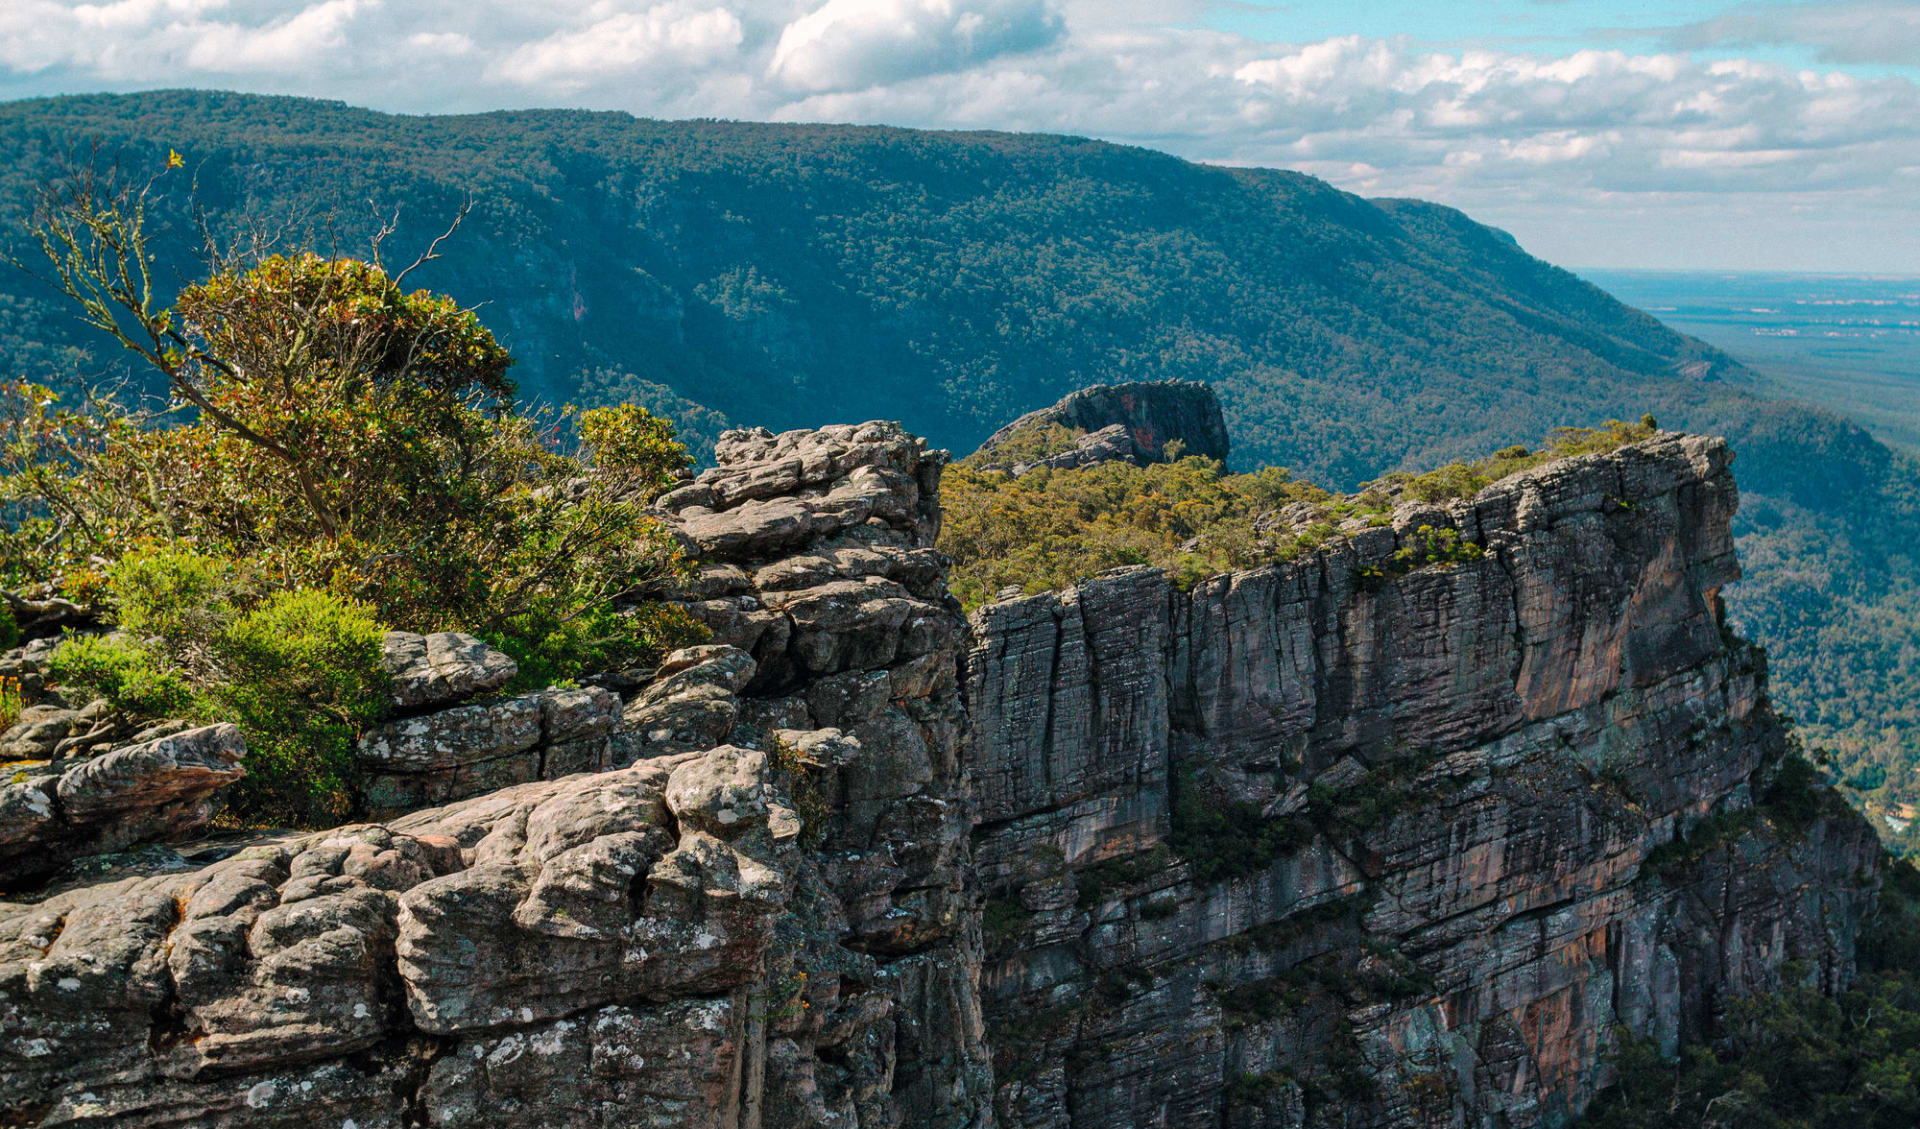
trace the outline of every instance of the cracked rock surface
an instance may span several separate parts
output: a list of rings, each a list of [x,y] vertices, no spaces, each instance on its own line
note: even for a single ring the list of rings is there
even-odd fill
[[[0,903],[0,1125],[176,1127],[523,1127],[984,1126],[991,1088],[978,1004],[978,916],[967,896],[968,827],[957,666],[965,633],[931,549],[942,455],[890,424],[788,434],[734,433],[720,444],[720,467],[679,490],[662,510],[714,563],[680,598],[716,628],[713,643],[675,653],[626,701],[599,687],[488,698],[513,673],[476,641],[457,636],[388,637],[401,714],[361,744],[386,821],[226,847],[216,862],[130,865]],[[71,789],[65,777],[35,786],[103,811],[120,797],[165,812],[164,796],[120,785],[104,763]],[[38,847],[45,829],[9,820],[0,835]]]
[[[0,862],[17,884],[0,906],[0,1126],[159,1129],[630,1129],[1050,1129],[1562,1126],[1605,1084],[1607,1039],[1618,1025],[1669,1048],[1706,1030],[1729,997],[1777,987],[1790,968],[1838,989],[1877,886],[1878,845],[1862,820],[1832,805],[1802,828],[1775,827],[1763,806],[1787,744],[1766,697],[1764,657],[1722,625],[1716,593],[1739,575],[1727,528],[1737,500],[1723,444],[1676,435],[1532,470],[1454,505],[1407,505],[1292,563],[1176,587],[1153,569],[1130,569],[960,617],[934,546],[943,455],[890,423],[726,434],[713,468],[657,503],[702,566],[671,597],[713,630],[638,683],[505,695],[505,659],[465,636],[389,637],[398,714],[362,742],[380,821],[309,834],[212,840],[191,854],[131,858],[37,887],[33,860],[177,833],[206,818],[211,790],[238,771],[237,737],[221,728],[162,733],[0,782]],[[1457,528],[1482,554],[1417,568],[1395,562],[1424,526]],[[55,702],[7,739],[55,745],[87,720]],[[1705,818],[1748,819],[1745,833],[1692,852],[1675,838]]]
[[[1327,548],[1285,565],[1213,578],[1182,592],[1153,569],[1118,570],[1069,590],[992,605],[976,612],[968,672],[979,824],[974,846],[994,934],[982,978],[1002,1125],[1023,1129],[1125,1129],[1134,1125],[1325,1126],[1562,1125],[1593,1097],[1616,1024],[1669,1048],[1699,1035],[1728,997],[1779,987],[1792,961],[1830,989],[1852,975],[1854,942],[1875,896],[1878,846],[1868,826],[1837,803],[1802,834],[1757,831],[1697,857],[1649,856],[1706,815],[1744,811],[1761,799],[1787,744],[1766,697],[1764,656],[1721,625],[1717,590],[1739,577],[1729,527],[1737,497],[1722,441],[1665,434],[1609,454],[1563,460],[1497,483],[1468,503],[1401,506],[1388,527],[1356,522]],[[1478,559],[1397,569],[1392,557],[1422,525],[1455,529],[1485,551]],[[1254,827],[1279,819],[1290,831],[1260,852],[1241,850]],[[1252,820],[1208,822],[1225,810]]]

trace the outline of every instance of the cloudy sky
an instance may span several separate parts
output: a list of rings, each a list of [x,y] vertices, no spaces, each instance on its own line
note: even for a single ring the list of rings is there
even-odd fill
[[[648,116],[859,122],[1069,132],[1146,145],[1202,161],[1301,168],[1363,195],[1416,195],[1453,204],[1515,233],[1533,252],[1566,265],[1844,270],[1920,274],[1920,0],[1725,3],[1712,0],[1347,0],[1333,4],[1268,0],[93,0],[0,0],[0,98],[84,91],[196,86],[321,96],[395,112],[456,112],[541,105],[617,109]]]

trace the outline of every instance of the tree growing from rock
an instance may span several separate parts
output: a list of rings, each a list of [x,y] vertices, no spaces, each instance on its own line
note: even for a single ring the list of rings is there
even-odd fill
[[[350,613],[405,630],[461,629],[485,636],[520,659],[528,679],[559,679],[638,662],[697,633],[683,614],[643,595],[684,568],[674,542],[645,509],[691,462],[669,424],[634,406],[538,415],[517,411],[510,356],[472,311],[443,295],[403,288],[408,269],[390,273],[379,261],[379,238],[363,259],[273,247],[263,240],[208,255],[208,274],[165,305],[157,287],[145,204],[157,178],[131,185],[82,169],[42,192],[32,225],[52,281],[86,321],[165,379],[165,405],[130,403],[99,393],[70,408],[43,387],[15,382],[0,387],[0,567],[6,586],[69,602],[130,629],[128,646],[199,691],[199,706],[235,703],[232,632],[283,593],[314,593],[292,624],[327,625]],[[284,702],[251,710],[287,723]],[[126,673],[126,655],[93,664]],[[318,709],[318,698],[296,686],[289,694]],[[168,574],[138,564],[157,560],[180,566]],[[199,573],[218,574],[218,587],[195,581]],[[414,265],[438,255],[439,239]]]

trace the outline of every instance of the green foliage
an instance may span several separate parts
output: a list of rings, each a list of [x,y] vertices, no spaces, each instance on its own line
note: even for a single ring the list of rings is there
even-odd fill
[[[23,690],[18,678],[11,676],[0,676],[0,732],[10,727],[17,722],[25,706]]]
[[[1374,486],[1399,489],[1412,498],[1429,503],[1471,498],[1492,483],[1556,459],[1611,451],[1625,445],[1650,438],[1658,432],[1657,420],[1649,413],[1636,424],[1610,419],[1602,428],[1562,427],[1550,432],[1545,448],[1531,452],[1523,446],[1510,446],[1479,462],[1458,462],[1421,474],[1392,473],[1379,480]]]
[[[1205,883],[1231,880],[1264,870],[1273,860],[1309,844],[1318,830],[1311,820],[1297,816],[1270,818],[1263,815],[1261,804],[1211,795],[1199,785],[1197,776],[1187,773],[1176,777],[1173,800],[1172,833],[1168,842],[1175,854],[1189,864],[1196,880]]]
[[[194,693],[188,682],[164,658],[143,645],[124,636],[81,636],[68,639],[48,659],[47,676],[53,684],[73,687],[107,700],[113,709],[131,718],[159,718],[188,713],[194,706]]]
[[[224,678],[205,692],[216,715],[239,724],[248,742],[247,775],[231,792],[231,806],[237,817],[249,822],[321,826],[341,822],[351,813],[356,772],[353,750],[359,733],[379,718],[387,696],[388,680],[381,663],[382,628],[371,607],[322,591],[309,589],[277,592],[221,630],[215,644]]]
[[[1450,209],[1413,200],[1363,200],[1296,173],[1195,165],[1152,152],[1074,138],[727,122],[660,122],[578,111],[397,118],[335,103],[192,90],[18,101],[0,107],[1,201],[24,201],[79,139],[95,139],[125,167],[159,167],[174,145],[195,168],[196,198],[184,177],[163,178],[149,204],[156,217],[186,230],[197,208],[224,236],[291,219],[297,240],[340,199],[407,204],[390,246],[423,247],[468,196],[477,208],[447,254],[411,277],[490,315],[531,358],[522,392],[537,403],[637,403],[675,420],[688,442],[703,451],[731,420],[785,428],[869,418],[901,419],[936,445],[967,452],[1010,417],[1092,382],[1183,377],[1212,382],[1224,399],[1238,466],[1285,465],[1338,488],[1503,447],[1563,420],[1656,411],[1667,426],[1726,436],[1739,454],[1741,583],[1727,592],[1734,624],[1771,651],[1774,693],[1852,776],[1878,766],[1886,776],[1861,799],[1899,845],[1919,847],[1920,654],[1919,468],[1832,413],[1759,395],[1760,377]],[[81,406],[79,375],[109,372],[113,358],[53,294],[20,272],[0,280],[0,371],[48,386]],[[349,247],[376,229],[371,210],[354,209],[319,234]],[[185,254],[161,250],[157,285],[203,273]],[[34,542],[0,542],[9,575],[34,567]],[[1058,576],[1114,561],[1045,561]],[[165,392],[151,372],[133,372],[136,390]]]
[[[204,671],[211,657],[206,651],[223,625],[234,616],[236,596],[233,562],[176,545],[134,549],[113,563],[107,573],[108,587],[121,630],[157,649],[171,665]]]
[[[40,390],[17,384],[4,399],[9,440],[0,450],[0,502],[15,509],[0,560],[16,562],[26,578],[69,588],[86,562],[137,555],[155,543],[244,562],[260,590],[323,589],[369,605],[390,625],[421,630],[456,627],[509,639],[545,673],[581,673],[593,663],[626,663],[690,635],[691,621],[657,610],[617,621],[609,609],[682,568],[672,537],[644,510],[690,461],[668,423],[633,405],[587,411],[577,422],[589,450],[572,455],[557,447],[561,426],[514,412],[507,353],[473,314],[442,295],[405,290],[376,263],[295,253],[222,268],[166,309],[112,286],[113,259],[103,267],[59,249],[76,240],[119,248],[121,268],[151,269],[124,247],[144,248],[137,224],[82,193],[40,221],[55,262],[87,319],[149,363],[193,414],[183,421],[157,417],[97,399],[71,411]],[[127,584],[207,585],[157,557],[149,575],[124,577]],[[132,628],[164,641],[183,627],[156,623]],[[53,547],[35,556],[25,544]]]
[[[1024,939],[1031,922],[1031,915],[1018,901],[995,897],[987,900],[983,908],[982,925],[988,954],[996,956],[1012,950]]]
[[[1422,524],[1403,538],[1402,546],[1382,565],[1362,568],[1357,571],[1357,581],[1363,589],[1377,588],[1388,579],[1429,566],[1472,562],[1481,559],[1484,554],[1482,547],[1463,538],[1458,530]]]
[[[1584,1129],[1659,1129],[1679,1125],[1751,1126],[1755,1129],[1904,1129],[1920,1122],[1920,874],[1908,862],[1897,862],[1887,877],[1879,916],[1861,942],[1861,975],[1849,989],[1832,998],[1805,984],[1793,984],[1776,995],[1732,1001],[1712,1043],[1685,1047],[1676,1062],[1663,1059],[1653,1046],[1622,1031],[1616,1037],[1615,1060],[1620,1079],[1580,1122]]]
[[[1073,450],[1085,433],[1051,421],[1042,420],[1025,424],[1009,433],[989,452],[978,452],[962,461],[962,465],[977,469],[1006,468],[1037,462],[1051,456]]]
[[[1217,461],[1195,456],[1142,467],[1119,461],[1073,470],[1036,469],[1016,478],[1002,472],[953,467],[943,479],[941,548],[955,559],[950,586],[968,609],[993,600],[1010,585],[1029,593],[1065,586],[1109,568],[1147,563],[1164,568],[1186,583],[1230,569],[1286,560],[1327,539],[1333,526],[1277,539],[1255,528],[1255,519],[1294,501],[1325,502],[1332,496],[1275,468],[1245,475],[1226,475]]]
[[[589,409],[578,416],[577,428],[590,453],[592,466],[600,473],[622,475],[622,486],[651,499],[666,491],[676,479],[676,474],[692,465],[685,447],[677,441],[674,425],[636,404],[627,404]]]

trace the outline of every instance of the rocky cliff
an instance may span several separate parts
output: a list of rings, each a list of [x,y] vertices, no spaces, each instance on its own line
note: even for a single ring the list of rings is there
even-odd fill
[[[0,905],[0,1126],[266,1127],[551,1126],[878,1129],[1556,1125],[1605,1082],[1604,1053],[1616,1025],[1670,1047],[1708,1027],[1726,999],[1798,978],[1840,986],[1877,879],[1873,835],[1844,809],[1773,819],[1788,737],[1767,703],[1763,656],[1722,629],[1716,592],[1738,574],[1727,533],[1736,498],[1723,445],[1678,435],[1525,473],[1451,508],[1408,505],[1292,563],[1179,588],[1141,568],[960,617],[935,548],[942,455],[888,424],[808,432],[729,432],[712,469],[659,502],[702,567],[674,593],[714,634],[641,678],[509,697],[505,659],[462,635],[389,637],[393,717],[360,744],[382,821],[314,834],[155,843],[201,833],[239,754],[228,731],[110,734],[76,705],[50,705],[0,738],[21,759],[0,786],[0,861],[16,891]],[[31,676],[44,645],[12,656]]]
[[[735,432],[718,448],[719,467],[663,500],[663,509],[707,564],[684,600],[715,629],[715,643],[675,654],[622,704],[605,688],[488,698],[512,671],[475,641],[454,635],[388,639],[399,717],[363,741],[378,804],[395,812],[465,794],[479,797],[322,834],[95,857],[53,885],[0,904],[0,1125],[270,1127],[976,1126],[989,1121],[990,1076],[978,1006],[979,934],[970,892],[958,663],[965,631],[932,551],[941,455],[889,424],[781,435]],[[71,778],[34,769],[0,800],[69,795]],[[203,787],[151,799],[205,814]],[[113,834],[95,850],[124,848],[137,834]]]
[[[1768,990],[1792,976],[1836,988],[1851,974],[1854,939],[1871,904],[1878,844],[1859,819],[1832,805],[1806,825],[1778,831],[1760,809],[1789,741],[1766,699],[1764,656],[1722,628],[1718,590],[1739,576],[1728,528],[1737,501],[1726,447],[1717,440],[1668,435],[1612,453],[1568,460],[1497,483],[1466,504],[1398,507],[1389,526],[1354,519],[1331,547],[1284,566],[1218,577],[1182,592],[1152,569],[1120,570],[1065,591],[989,606],[976,613],[968,669],[978,816],[975,845],[991,946],[982,979],[1003,1126],[1036,1129],[1222,1124],[1236,1126],[1564,1125],[1606,1079],[1604,1053],[1617,1026],[1664,1047],[1702,1035],[1728,996]],[[1464,546],[1433,561],[1432,544]]]
[[[981,466],[1006,469],[1017,475],[1037,467],[1076,468],[1117,460],[1142,465],[1167,460],[1169,443],[1178,443],[1178,452],[1225,461],[1230,446],[1223,411],[1212,387],[1193,381],[1169,380],[1093,386],[1075,391],[1054,405],[1031,412],[994,432],[970,458]],[[1057,428],[1055,443],[1036,446],[1036,435]]]

